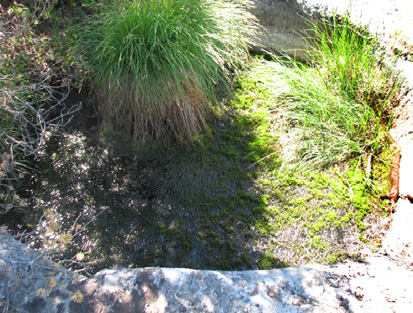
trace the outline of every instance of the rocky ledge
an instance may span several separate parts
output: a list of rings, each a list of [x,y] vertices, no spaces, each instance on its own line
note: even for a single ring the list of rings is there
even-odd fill
[[[314,265],[266,271],[253,271],[233,272],[181,269],[152,268],[134,269],[104,270],[89,278],[77,275],[61,267],[12,238],[7,232],[1,232],[0,237],[0,306],[3,312],[54,312],[58,313],[71,312],[97,312],[101,313],[118,312],[223,312],[227,313],[238,312],[362,312],[406,312],[413,306],[413,273],[405,263],[398,265],[394,259],[381,255],[371,256],[359,262],[347,262],[334,265]]]

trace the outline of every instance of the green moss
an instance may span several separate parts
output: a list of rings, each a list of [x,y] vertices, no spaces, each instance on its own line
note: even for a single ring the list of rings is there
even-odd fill
[[[327,222],[336,222],[338,217],[336,212],[332,210],[329,210],[325,212],[324,220]]]
[[[191,250],[192,246],[192,236],[190,234],[186,234],[186,235],[179,236],[178,239],[182,244],[182,246],[183,250],[187,252]]]
[[[316,222],[316,223],[311,226],[311,228],[313,232],[313,233],[317,233],[321,231],[326,225],[326,223],[325,223],[323,218],[322,218],[320,219]]]
[[[164,225],[161,225],[160,230],[161,233],[171,238],[174,238],[178,232],[178,229],[176,227],[170,226],[168,227]]]
[[[263,235],[271,234],[271,233],[273,229],[273,225],[264,220],[256,220],[255,222],[255,226],[259,229],[258,230],[262,236]]]
[[[318,236],[314,236],[311,243],[312,247],[322,252],[326,252],[329,247],[328,243],[324,241]]]
[[[282,261],[278,258],[271,254],[261,253],[259,257],[259,269],[264,270],[268,270],[278,268],[287,267],[288,265],[287,263]]]

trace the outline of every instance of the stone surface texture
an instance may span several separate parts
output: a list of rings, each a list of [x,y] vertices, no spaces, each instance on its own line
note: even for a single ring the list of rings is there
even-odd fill
[[[259,43],[263,48],[263,50],[271,51],[275,53],[287,54],[302,60],[307,60],[306,56],[304,52],[305,46],[305,42],[302,38],[308,28],[306,20],[317,19],[323,13],[344,15],[348,14],[352,21],[362,26],[366,26],[373,33],[383,34],[387,39],[397,34],[402,34],[408,41],[413,42],[413,27],[409,26],[413,24],[413,1],[401,0],[253,0],[255,8],[253,12],[257,17],[260,23],[263,27],[260,32],[260,38]]]
[[[366,252],[366,257],[360,262],[349,261],[334,265],[313,265],[267,271],[230,272],[156,268],[103,270],[90,278],[79,276],[61,267],[12,238],[8,233],[0,231],[0,312],[97,312],[103,313],[116,312],[160,312],[252,312],[413,312],[413,206],[407,197],[413,195],[413,172],[412,168],[413,152],[413,95],[410,91],[403,100],[392,133],[401,150],[400,181],[400,195],[389,231],[385,235],[382,246],[378,253]],[[316,0],[301,1],[291,0],[278,1],[260,0],[255,11],[268,32],[266,48],[282,52],[298,50],[301,45],[292,37],[306,24],[298,17],[326,10],[347,10],[351,4],[353,17],[361,17],[362,23],[374,28],[385,26],[384,31],[391,34],[398,30],[403,30],[408,44],[413,46],[413,1],[380,1],[344,0],[338,1]],[[409,80],[407,84],[413,86],[413,63],[405,60],[399,65]]]
[[[347,262],[334,265],[312,265],[266,271],[252,271],[234,272],[157,268],[103,270],[91,278],[79,277],[49,261],[39,254],[29,250],[26,246],[16,241],[7,232],[1,232],[0,237],[0,302],[3,312],[41,312],[107,313],[112,312],[160,312],[216,312],[229,313],[244,312],[255,313],[326,312],[408,312],[413,305],[413,272],[406,267],[398,265],[391,259],[382,255],[371,256],[360,262]]]
[[[310,18],[312,14],[316,14],[316,9],[312,12],[306,9],[304,5],[300,1],[264,0],[254,1],[255,8],[251,12],[257,17],[260,24],[263,28],[259,32],[260,34],[258,42],[263,50],[278,54],[286,54],[297,57],[299,59],[305,59],[305,55],[303,51],[304,47],[304,43],[301,37],[303,36],[306,29],[308,28],[306,24],[306,19]]]

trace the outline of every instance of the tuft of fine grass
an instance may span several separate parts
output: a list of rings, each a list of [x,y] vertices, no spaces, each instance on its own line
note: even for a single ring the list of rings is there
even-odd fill
[[[291,68],[285,68],[281,74],[284,80],[288,82],[289,88],[284,90],[279,98],[288,109],[286,115],[289,121],[295,128],[299,127],[301,130],[297,144],[297,152],[304,164],[315,166],[323,166],[342,161],[353,155],[363,154],[380,141],[384,133],[379,120],[371,108],[361,104],[344,99],[333,92],[329,87],[325,85],[322,79],[316,71],[307,68],[296,64]]]
[[[401,83],[397,74],[392,67],[397,58],[386,60],[385,53],[378,37],[373,35],[363,28],[352,24],[348,17],[333,16],[313,25],[315,36],[315,47],[308,52],[318,68],[324,69],[319,73],[326,85],[345,99],[371,107],[380,119],[390,125],[392,110],[396,104]]]
[[[278,86],[274,86],[274,90],[287,113],[289,122],[302,128],[302,132],[297,137],[297,152],[304,164],[311,166],[324,166],[345,160],[354,155],[377,155],[383,147],[385,137],[392,124],[392,111],[397,103],[402,84],[391,66],[384,63],[384,56],[380,54],[378,39],[363,29],[355,26],[345,17],[341,18],[334,16],[332,18],[312,25],[312,29],[315,35],[308,52],[313,64],[305,65],[290,59],[277,61],[278,65],[271,66],[274,75],[278,75]],[[286,84],[289,87],[278,87]]]
[[[130,135],[134,141],[146,141],[156,139],[173,138],[183,142],[198,132],[205,124],[211,112],[211,105],[214,101],[217,88],[225,91],[230,88],[231,71],[243,62],[248,56],[248,48],[255,33],[256,20],[247,10],[249,1],[190,0],[117,0],[111,5],[106,6],[93,18],[87,22],[80,37],[79,45],[87,65],[93,72],[102,117],[105,123]]]

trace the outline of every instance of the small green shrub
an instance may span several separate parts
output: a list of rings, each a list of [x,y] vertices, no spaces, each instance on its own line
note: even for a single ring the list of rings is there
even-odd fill
[[[217,88],[229,90],[231,71],[243,62],[248,56],[248,47],[255,32],[255,19],[246,9],[248,1],[190,0],[119,0],[110,5],[99,8],[100,12],[82,26],[79,44],[88,68],[92,70],[97,94],[104,123],[131,136],[133,140],[147,141],[155,139],[172,138],[182,142],[194,135],[206,122],[211,111],[211,104],[214,100]]]

